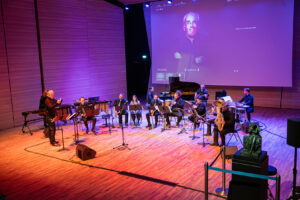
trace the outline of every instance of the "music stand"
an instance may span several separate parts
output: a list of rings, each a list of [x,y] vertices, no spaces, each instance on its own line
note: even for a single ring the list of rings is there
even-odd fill
[[[112,148],[114,149],[121,150],[125,149],[132,150],[127,146],[129,145],[125,143],[125,138],[124,134],[123,123],[121,124],[122,136],[122,144],[118,146]]]
[[[162,129],[161,128],[161,132],[165,131],[166,130],[170,130],[170,129],[166,127],[166,119],[165,114],[167,114],[171,113],[171,111],[169,107],[167,106],[161,106],[162,111],[164,118],[163,116],[164,121],[164,125]]]
[[[204,148],[206,144],[209,144],[207,143],[205,143],[204,136],[205,138],[204,129],[204,125],[206,121],[202,121],[200,124],[200,126],[202,122],[202,143],[197,143],[200,145],[202,144],[203,146]]]
[[[77,119],[78,113],[75,112],[75,113],[68,117],[67,120],[72,120],[73,118],[74,132],[74,144],[78,144],[79,142],[79,138],[78,123],[78,117]]]

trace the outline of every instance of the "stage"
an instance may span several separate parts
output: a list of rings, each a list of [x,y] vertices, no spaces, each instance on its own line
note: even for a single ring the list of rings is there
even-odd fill
[[[144,110],[142,128],[129,127],[124,129],[125,137],[130,149],[117,150],[112,148],[122,144],[121,128],[114,128],[110,134],[107,128],[98,128],[102,121],[96,123],[98,135],[86,134],[80,128],[80,142],[97,151],[96,158],[82,162],[76,155],[73,137],[74,130],[72,124],[62,126],[64,131],[66,151],[58,151],[63,147],[54,147],[49,144],[48,138],[43,138],[42,130],[35,131],[32,136],[21,132],[21,127],[5,130],[0,133],[0,152],[1,156],[0,163],[0,195],[4,195],[8,199],[150,199],[204,199],[204,162],[211,163],[220,151],[220,147],[202,146],[202,139],[191,140],[192,131],[191,126],[187,127],[189,133],[177,135],[180,129],[172,128],[161,133],[161,124],[158,128],[151,130],[146,129],[146,119]],[[263,123],[266,127],[261,134],[263,142],[262,149],[268,152],[269,158],[269,164],[276,167],[281,178],[281,199],[285,199],[290,195],[292,187],[292,174],[294,149],[286,144],[287,118],[300,117],[299,110],[263,108],[257,107],[253,115],[253,119]],[[209,171],[209,199],[224,199],[215,195],[215,189],[221,186],[221,173]],[[241,144],[233,138],[229,145],[237,145],[241,149]],[[275,182],[269,181],[269,186],[275,195]],[[213,166],[221,168],[222,162],[220,157]],[[61,131],[56,131],[56,140],[61,142]],[[226,160],[226,168],[231,170],[231,160]],[[211,143],[213,137],[205,137],[205,141]],[[226,179],[227,188],[231,175],[227,174]],[[43,124],[35,124],[33,128],[41,128]],[[202,135],[202,131],[197,131],[196,135]],[[246,135],[240,132],[240,136]],[[300,163],[298,158],[298,167]]]

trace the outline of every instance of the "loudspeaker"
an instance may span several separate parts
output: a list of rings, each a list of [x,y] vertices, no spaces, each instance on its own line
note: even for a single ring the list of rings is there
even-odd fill
[[[232,159],[234,155],[238,150],[237,146],[225,146],[225,158],[228,159]],[[223,152],[221,155],[222,159],[223,157]]]
[[[96,151],[90,148],[85,145],[81,144],[78,144],[76,148],[76,154],[80,159],[85,160],[91,159],[95,157],[96,153]]]
[[[287,144],[294,147],[299,148],[300,148],[300,118],[290,118],[292,119],[288,119],[287,124]]]

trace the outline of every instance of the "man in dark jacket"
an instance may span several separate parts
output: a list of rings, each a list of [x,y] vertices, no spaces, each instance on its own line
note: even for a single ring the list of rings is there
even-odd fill
[[[58,145],[55,140],[55,134],[56,130],[55,123],[53,120],[55,116],[56,112],[55,107],[60,104],[61,104],[61,100],[55,100],[54,97],[54,92],[53,90],[49,90],[47,96],[46,101],[45,99],[46,111],[46,116],[48,127],[47,126],[49,134],[50,144],[54,146],[58,146]]]
[[[170,122],[169,117],[171,116],[175,116],[177,117],[177,121],[176,126],[179,126],[180,121],[181,121],[184,114],[183,112],[184,106],[184,101],[181,97],[181,93],[182,94],[180,91],[176,91],[174,95],[174,100],[172,101],[171,110],[173,112],[167,113],[165,114],[167,126],[168,127],[170,128]]]
[[[128,126],[128,116],[127,105],[127,101],[125,97],[124,99],[124,95],[125,94],[121,93],[119,94],[119,98],[115,100],[113,104],[115,115],[118,115],[120,128],[122,125],[122,115],[125,115],[125,126]]]
[[[220,134],[222,143],[222,145],[225,145],[225,135],[229,133],[234,131],[235,121],[235,114],[228,110],[228,106],[227,105],[222,108],[222,112],[221,110],[224,120],[224,125],[222,130],[220,130],[218,129],[218,125],[215,123],[213,131],[214,133],[214,140],[213,144],[210,145],[214,146],[219,146],[218,141],[219,134]]]
[[[250,107],[246,108],[247,116],[248,121],[250,122],[251,118],[251,113],[254,112],[254,98],[252,94],[250,94],[250,88],[244,88],[244,95],[242,99],[237,102],[243,103],[241,102],[245,103],[243,104]]]
[[[86,110],[84,109],[88,108],[88,105],[85,104],[85,100],[84,97],[81,97],[80,100],[80,104],[77,109],[76,112],[81,115],[82,119],[83,123],[84,122],[86,128],[86,132],[88,135],[89,130],[87,121],[92,121],[92,130],[91,130],[94,135],[95,133],[95,128],[96,120],[95,116],[86,116]]]

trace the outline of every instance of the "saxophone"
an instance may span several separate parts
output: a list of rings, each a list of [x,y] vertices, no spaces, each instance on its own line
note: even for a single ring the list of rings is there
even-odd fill
[[[222,109],[226,104],[224,100],[217,100],[213,102],[213,106],[216,107],[217,111],[217,118],[215,119],[215,123],[217,126],[219,131],[222,131],[225,123],[223,115],[221,111],[221,107]]]

